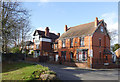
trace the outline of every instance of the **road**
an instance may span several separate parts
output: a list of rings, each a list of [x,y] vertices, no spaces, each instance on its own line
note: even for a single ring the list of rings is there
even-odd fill
[[[81,69],[77,67],[71,67],[60,65],[53,64],[39,63],[42,64],[44,66],[46,66],[50,68],[52,70],[56,72],[58,77],[62,80],[118,80],[118,74],[119,76],[118,72],[118,69],[110,69],[106,70],[108,69],[97,70],[85,69]]]

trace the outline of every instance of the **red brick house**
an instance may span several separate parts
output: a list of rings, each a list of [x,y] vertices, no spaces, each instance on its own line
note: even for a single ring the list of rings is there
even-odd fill
[[[34,46],[34,50],[33,48],[34,52],[34,57],[43,56],[48,56],[49,54],[49,57],[53,56],[53,46],[52,45],[54,41],[55,43],[55,40],[59,38],[60,34],[59,32],[57,35],[53,33],[49,32],[49,28],[47,27],[46,26],[45,31],[37,30],[36,29],[33,35],[35,37],[33,38]],[[54,57],[50,58],[54,60]]]
[[[112,62],[112,55],[110,51],[110,37],[107,30],[107,24],[103,21],[105,20],[98,20],[97,16],[95,19],[95,21],[89,23],[83,24],[77,26],[71,27],[68,28],[66,24],[64,28],[65,32],[59,37],[54,45],[54,51],[58,52],[58,53],[61,58],[62,63],[66,63],[72,62],[76,65],[80,67],[97,68],[98,68],[102,66],[110,66]]]

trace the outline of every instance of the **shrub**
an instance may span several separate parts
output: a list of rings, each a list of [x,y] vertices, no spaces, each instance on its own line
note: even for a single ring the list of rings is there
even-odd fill
[[[34,51],[31,51],[32,56],[34,53]]]
[[[14,47],[12,48],[11,49],[11,53],[21,53],[21,50],[20,52],[19,47]]]

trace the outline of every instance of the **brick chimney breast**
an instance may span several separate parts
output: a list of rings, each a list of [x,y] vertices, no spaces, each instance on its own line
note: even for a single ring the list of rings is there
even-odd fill
[[[45,36],[49,37],[49,27],[46,27],[45,30]]]
[[[68,29],[67,25],[65,25],[64,30],[65,33]]]
[[[97,27],[99,22],[97,16],[95,19],[95,27]]]

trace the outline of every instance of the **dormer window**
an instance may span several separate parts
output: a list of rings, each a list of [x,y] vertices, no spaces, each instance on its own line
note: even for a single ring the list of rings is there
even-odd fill
[[[102,25],[100,29],[101,31],[102,32],[103,32],[103,28]]]

